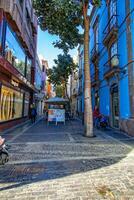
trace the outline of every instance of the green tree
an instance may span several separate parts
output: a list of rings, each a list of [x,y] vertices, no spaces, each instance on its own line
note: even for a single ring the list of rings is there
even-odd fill
[[[67,50],[74,48],[79,43],[84,42],[84,75],[85,80],[84,93],[84,120],[85,132],[85,136],[89,137],[93,137],[94,136],[93,131],[93,119],[92,115],[91,96],[91,82],[90,77],[89,54],[89,35],[90,21],[90,17],[88,14],[88,10],[90,5],[97,6],[101,5],[100,4],[100,0],[33,0],[33,1],[36,11],[38,18],[39,23],[42,29],[47,30],[48,30],[49,33],[58,35],[60,40],[56,42],[55,45],[56,46],[63,49],[65,53],[69,51]],[[79,26],[81,25],[84,31],[84,36],[79,33]]]
[[[63,96],[68,97],[67,92],[67,87],[68,79],[72,72],[73,71],[77,68],[77,66],[73,61],[72,57],[68,54],[60,54],[59,53],[57,61],[56,58],[54,61],[56,66],[55,66],[51,69],[48,70],[48,76],[49,80],[55,87],[61,85],[65,88],[65,95]]]
[[[63,85],[56,85],[54,89],[55,89],[56,96],[59,97],[64,97],[65,91],[65,89]]]

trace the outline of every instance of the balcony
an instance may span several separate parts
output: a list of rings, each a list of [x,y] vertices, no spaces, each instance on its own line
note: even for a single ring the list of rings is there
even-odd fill
[[[91,59],[93,63],[98,59],[99,55],[99,43],[96,43],[93,48],[91,52]]]
[[[104,65],[104,78],[107,79],[108,79],[116,74],[118,74],[120,72],[119,61],[119,56],[120,55],[116,54],[110,58]]]
[[[106,46],[108,46],[109,43],[112,42],[116,41],[118,34],[118,23],[117,19],[118,15],[112,15],[112,16],[108,22],[103,32],[104,36],[105,35],[103,40],[103,44]]]
[[[91,86],[94,87],[99,86],[99,70],[95,70],[97,71],[91,76]]]

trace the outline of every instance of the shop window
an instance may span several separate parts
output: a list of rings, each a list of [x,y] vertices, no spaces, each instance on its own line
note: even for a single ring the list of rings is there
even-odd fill
[[[32,60],[31,59],[27,57],[27,66],[26,73],[26,77],[29,82],[31,82],[31,74]]]
[[[25,71],[25,57],[26,57],[24,52],[19,43],[14,32],[13,32],[9,26],[8,24],[7,26],[6,35],[5,52],[5,57],[19,72],[24,75]]]
[[[28,116],[29,108],[29,100],[30,96],[29,93],[25,93],[24,106],[24,116]]]
[[[19,92],[5,86],[2,86],[1,90],[1,94],[0,107],[1,108],[0,111],[0,122],[5,121],[6,121],[19,118],[22,117],[23,101],[23,93]]]

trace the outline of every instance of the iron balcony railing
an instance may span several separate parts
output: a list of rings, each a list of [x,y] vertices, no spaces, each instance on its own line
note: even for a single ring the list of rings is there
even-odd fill
[[[114,14],[115,15],[112,15],[107,24],[103,31],[103,34],[107,35],[105,37],[113,30],[111,29],[115,29],[114,28],[118,29],[118,18],[117,20],[118,15]]]
[[[115,63],[118,61],[119,61],[119,54],[116,54],[112,56],[104,65],[104,75],[110,72],[111,70],[119,68],[119,63]]]

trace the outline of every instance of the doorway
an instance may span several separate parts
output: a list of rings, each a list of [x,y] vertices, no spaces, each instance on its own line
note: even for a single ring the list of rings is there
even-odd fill
[[[112,114],[111,118],[112,116],[112,126],[115,128],[119,128],[119,95],[118,86],[119,85],[115,84],[111,87],[111,105],[112,111],[111,116]]]

